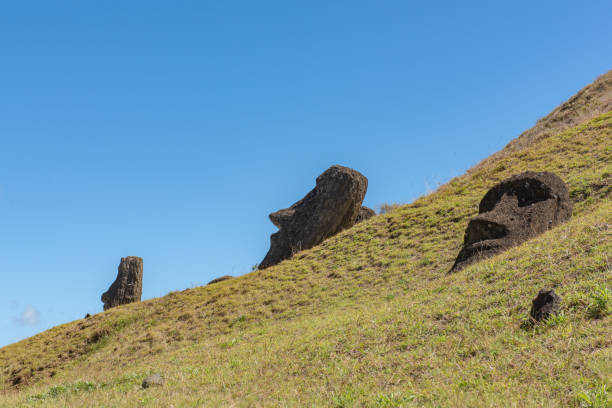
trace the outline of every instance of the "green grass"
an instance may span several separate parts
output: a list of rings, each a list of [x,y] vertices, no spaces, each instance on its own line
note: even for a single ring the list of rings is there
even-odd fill
[[[596,290],[591,296],[591,302],[590,306],[588,310],[589,314],[592,318],[602,318],[612,313],[612,292],[606,287],[601,287]],[[608,274],[612,274],[609,268],[606,272]]]
[[[609,289],[612,285],[612,111],[564,132],[535,142],[528,148],[508,154],[449,182],[428,196],[362,223],[274,267],[212,285],[170,293],[165,297],[120,307],[48,330],[34,337],[0,349],[0,406],[103,407],[162,406],[287,406],[376,407],[465,406],[550,407],[611,406],[612,342]],[[493,184],[513,174],[527,170],[556,172],[566,181],[575,204],[571,221],[500,255],[468,267],[457,273],[448,273],[459,250],[467,221],[476,214],[479,200]],[[526,325],[532,300],[542,287],[553,288],[562,298],[562,313],[537,325]],[[148,374],[161,372],[167,380],[165,386],[143,390],[139,385]]]

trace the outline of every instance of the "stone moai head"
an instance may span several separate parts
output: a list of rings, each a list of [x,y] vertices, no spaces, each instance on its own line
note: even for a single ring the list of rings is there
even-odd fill
[[[292,256],[295,252],[313,247],[332,235],[352,226],[356,223],[367,188],[367,178],[355,170],[342,166],[336,165],[329,168],[316,179],[316,186],[303,198],[288,208],[280,210],[269,215],[271,222],[280,229],[272,235],[270,249],[263,261],[259,265],[260,270],[266,268]]]
[[[479,206],[479,214],[470,221],[465,232],[463,247],[457,257],[451,271],[458,270],[480,259],[486,258],[525,241],[550,229],[554,226],[570,218],[572,213],[572,205],[566,185],[556,174],[548,172],[526,172],[511,177],[495,185],[482,199]]]

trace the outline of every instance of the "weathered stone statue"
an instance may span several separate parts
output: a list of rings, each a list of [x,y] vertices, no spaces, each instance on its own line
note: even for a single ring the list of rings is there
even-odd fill
[[[563,180],[553,173],[547,172],[526,172],[511,177],[495,185],[482,199],[479,206],[479,215],[470,221],[465,232],[463,247],[457,257],[451,271],[459,270],[469,264],[481,259],[487,258],[525,241],[550,229],[556,225],[569,219],[572,213],[572,204],[570,200],[568,190]]]
[[[118,269],[118,274],[116,279],[110,287],[107,292],[102,294],[101,299],[104,304],[104,310],[120,305],[139,301],[141,300],[142,292],[143,268],[143,262],[142,258],[134,256],[129,256],[121,259]]]
[[[316,186],[303,198],[287,209],[283,209],[269,215],[271,222],[280,229],[272,235],[270,249],[263,261],[259,264],[259,269],[264,269],[292,256],[295,252],[313,247],[332,235],[352,226],[356,223],[367,188],[367,178],[358,172],[346,167],[334,165],[319,176],[316,180]]]

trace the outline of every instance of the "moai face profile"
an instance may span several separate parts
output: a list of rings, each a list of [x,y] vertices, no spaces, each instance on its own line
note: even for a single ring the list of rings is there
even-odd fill
[[[360,213],[361,205],[367,191],[367,178],[358,172],[346,167],[336,165],[331,167],[319,176],[316,181],[316,186],[303,198],[288,208],[280,210],[269,215],[271,222],[280,229],[271,236],[270,250],[258,267],[264,269],[292,256],[295,252],[313,247],[329,237],[355,224]]]
[[[142,294],[143,266],[143,262],[142,258],[134,256],[128,256],[121,259],[116,280],[112,283],[107,292],[102,294],[101,299],[104,304],[104,310],[120,305],[140,301]]]
[[[527,172],[510,177],[495,186],[482,198],[479,207],[479,215],[470,221],[465,232],[463,247],[457,257],[451,271],[459,270],[477,260],[487,258],[525,241],[550,229],[556,225],[569,219],[572,213],[572,205],[566,185],[556,174],[548,172]]]

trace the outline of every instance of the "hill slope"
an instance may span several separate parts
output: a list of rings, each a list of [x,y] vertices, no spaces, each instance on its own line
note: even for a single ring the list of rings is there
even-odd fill
[[[563,103],[546,116],[538,120],[534,126],[524,132],[518,137],[514,139],[503,149],[487,158],[477,165],[473,170],[498,159],[510,153],[529,147],[532,143],[557,134],[606,112],[612,110],[612,70],[597,78],[594,82],[585,87],[567,101]]]
[[[488,160],[429,195],[385,215],[374,217],[277,266],[213,285],[172,293],[159,299],[118,307],[90,318],[65,324],[0,350],[0,406],[152,406],[383,406],[582,406],[609,406],[611,400],[612,342],[610,307],[612,282],[612,112],[608,111],[559,133],[533,138],[522,149],[511,149]],[[557,172],[567,183],[575,206],[571,221],[498,256],[453,274],[448,272],[461,245],[467,220],[476,214],[479,199],[496,182],[524,170]],[[533,327],[525,324],[532,297],[543,287],[552,287],[563,299],[563,316]],[[151,372],[161,372],[168,380],[164,387],[142,390],[139,383]]]

